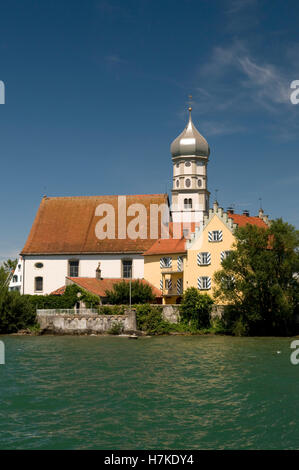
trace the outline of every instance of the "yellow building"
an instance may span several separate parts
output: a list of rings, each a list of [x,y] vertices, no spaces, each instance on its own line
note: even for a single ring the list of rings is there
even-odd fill
[[[161,290],[163,302],[165,304],[174,304],[178,302],[183,292],[184,278],[184,273],[186,258],[186,241],[183,237],[179,239],[168,238],[170,239],[160,239],[155,242],[151,248],[144,253],[144,279],[151,279],[151,283],[156,287]]]
[[[193,225],[191,230],[187,233],[182,230],[184,234],[180,239],[171,238],[157,240],[150,249],[144,253],[144,277],[156,287],[161,290],[164,304],[172,304],[180,302],[181,296],[188,287],[195,287],[202,292],[206,292],[213,297],[214,286],[213,281],[214,273],[221,269],[221,264],[223,260],[232,249],[235,240],[234,231],[237,226],[243,226],[249,224],[267,228],[268,220],[261,209],[258,216],[251,217],[247,211],[236,215],[232,209],[225,212],[216,201],[205,217],[202,224],[196,227]]]

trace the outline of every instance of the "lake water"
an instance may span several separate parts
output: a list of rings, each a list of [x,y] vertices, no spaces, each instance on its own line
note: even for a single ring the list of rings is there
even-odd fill
[[[191,337],[180,336],[141,338],[136,341],[121,337],[24,337],[2,336],[6,349],[6,365],[0,365],[0,449],[225,449],[299,449],[299,432],[298,425],[299,367],[290,364],[290,338],[240,338],[207,336]]]

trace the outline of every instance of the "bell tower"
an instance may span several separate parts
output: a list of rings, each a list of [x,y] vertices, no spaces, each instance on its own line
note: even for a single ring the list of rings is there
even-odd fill
[[[209,198],[210,194],[207,188],[207,166],[210,153],[209,145],[206,140],[198,131],[193,123],[191,114],[192,108],[189,106],[189,119],[184,131],[171,143],[171,150],[173,166],[173,176],[172,205],[171,209],[173,222],[191,222],[202,223],[204,215],[208,213],[209,207]]]

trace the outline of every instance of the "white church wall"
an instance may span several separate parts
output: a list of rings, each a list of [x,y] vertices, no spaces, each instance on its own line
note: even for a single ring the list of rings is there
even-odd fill
[[[122,259],[132,260],[132,274],[133,278],[144,278],[144,259],[142,255],[130,254],[100,254],[96,255],[60,256],[58,255],[38,256],[25,256],[24,282],[22,288],[22,293],[32,295],[37,293],[44,294],[48,294],[57,289],[65,285],[65,279],[69,274],[69,260],[79,260],[79,277],[95,277],[96,269],[100,261],[101,264],[102,278],[121,278],[122,274]],[[43,292],[35,292],[35,277],[43,277]],[[36,267],[36,263],[42,263],[44,267],[40,268]]]

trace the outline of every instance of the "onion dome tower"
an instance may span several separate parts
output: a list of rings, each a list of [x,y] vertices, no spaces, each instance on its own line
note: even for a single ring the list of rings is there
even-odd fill
[[[191,114],[192,108],[189,106],[189,119],[187,125],[183,131],[171,144],[171,150],[173,166],[172,212],[172,218],[173,222],[194,222],[199,223],[203,222],[204,215],[208,213],[209,207],[209,197],[210,193],[207,189],[207,165],[210,153],[210,149],[207,141],[199,132],[193,124]]]

